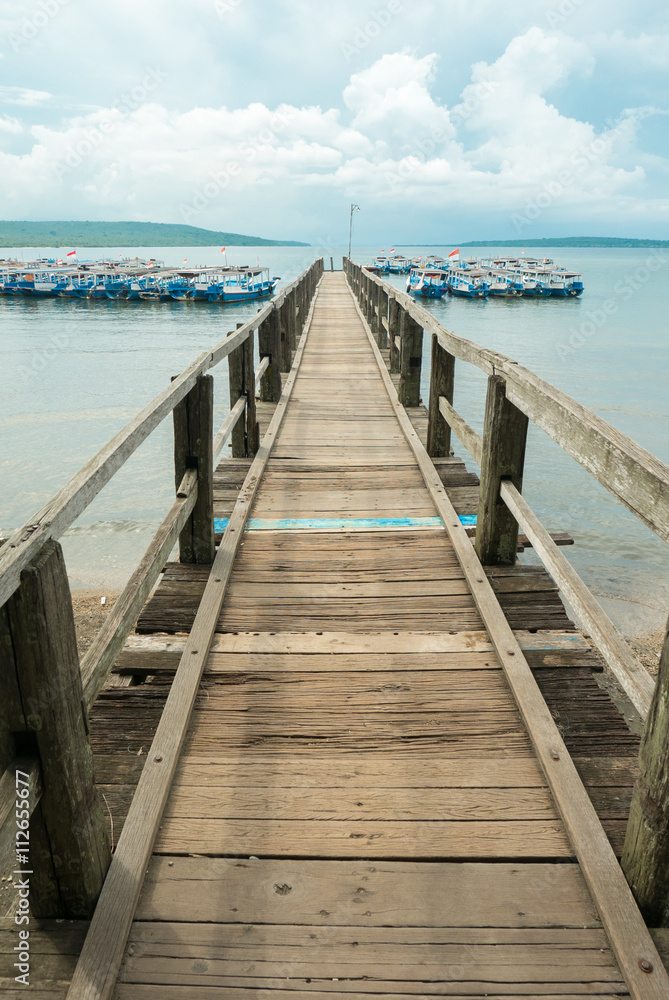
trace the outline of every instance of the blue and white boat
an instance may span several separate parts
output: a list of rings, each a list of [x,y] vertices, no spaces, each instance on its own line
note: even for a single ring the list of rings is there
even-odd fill
[[[271,297],[279,279],[270,277],[268,268],[254,267],[256,268],[235,268],[199,274],[193,279],[194,299],[221,303],[249,301]]]
[[[428,298],[440,298],[448,293],[448,274],[444,270],[420,267],[413,267],[410,272],[407,282],[407,291],[413,295]]]
[[[487,295],[487,285],[485,272],[481,270],[472,270],[465,268],[454,268],[449,270],[448,275],[448,289],[451,294],[472,299],[477,298],[485,298]]]
[[[372,266],[378,274],[386,274],[390,272],[390,263],[387,257],[380,255],[374,259]]]
[[[522,282],[514,275],[502,269],[491,268],[486,270],[487,278],[486,277],[487,293],[490,296],[503,297],[515,297],[522,296],[523,292]]]
[[[395,254],[389,258],[389,272],[392,274],[409,274],[411,267],[411,263],[408,258],[398,254]]]
[[[582,295],[584,290],[582,274],[575,272],[569,272],[562,268],[557,268],[551,271],[550,280],[550,294],[554,297],[572,297]]]
[[[66,284],[60,288],[58,294],[64,298],[89,298],[89,292],[97,285],[97,275],[88,271],[71,273]]]

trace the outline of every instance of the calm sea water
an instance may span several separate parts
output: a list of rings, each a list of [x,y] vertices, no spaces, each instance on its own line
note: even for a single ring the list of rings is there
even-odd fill
[[[211,307],[182,303],[87,302],[0,297],[0,341],[2,348],[0,412],[0,530],[5,537],[31,517],[116,431],[196,356],[256,311],[258,305]],[[669,260],[661,251],[631,250],[557,249],[544,251],[557,262],[583,272],[586,291],[581,299],[470,301],[451,297],[426,305],[447,328],[516,359],[599,414],[664,461],[669,462],[667,275]],[[523,492],[550,529],[571,531],[577,544],[565,551],[611,615],[629,635],[663,625],[669,605],[669,550],[542,432],[531,427]],[[171,421],[167,419],[93,503],[63,540],[73,584],[115,590],[127,579],[173,498]],[[232,248],[229,263],[255,264],[257,259],[287,284],[323,251],[315,248]],[[455,406],[477,430],[482,428],[486,376],[469,365],[457,363]],[[80,257],[154,254],[168,264],[215,264],[221,261],[219,248],[142,248],[131,250],[80,250]],[[225,362],[215,372],[216,420],[222,421],[229,405]],[[354,249],[353,259],[369,262],[381,247]],[[425,337],[423,397],[428,397],[429,341]],[[408,254],[444,252],[426,246],[397,248]],[[345,248],[328,249],[338,268]],[[38,250],[15,251],[29,260]]]

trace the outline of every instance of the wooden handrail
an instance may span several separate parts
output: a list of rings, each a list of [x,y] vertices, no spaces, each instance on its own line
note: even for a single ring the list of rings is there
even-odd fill
[[[561,552],[534,512],[511,482],[502,482],[500,489],[501,498],[531,542],[534,549],[571,605],[582,624],[587,627],[593,640],[628,696],[643,719],[647,717],[655,685],[654,680],[635,655],[581,578]]]
[[[483,450],[483,439],[457,412],[449,402],[443,396],[439,398],[439,411],[463,445],[469,452],[480,467]]]
[[[317,262],[313,263],[307,270],[272,299],[250,320],[215,346],[212,350],[203,353],[136,415],[27,523],[12,536],[0,550],[0,608],[19,587],[21,573],[48,539],[57,540],[80,515],[115,474],[162,421],[190,391],[198,378],[216,365],[245,342],[253,331],[283,305],[287,295],[300,286]]]
[[[269,366],[269,358],[265,357],[260,363],[255,375],[255,381],[256,389],[258,388],[263,377]]]
[[[587,627],[596,646],[643,719],[647,717],[654,687],[653,680],[576,571],[560,551],[554,540],[518,490],[509,482],[502,482],[500,489],[501,497],[573,608],[580,622]],[[480,466],[483,450],[483,439],[473,430],[444,398],[440,397],[439,410],[463,445]]]
[[[222,450],[230,436],[234,427],[242,416],[246,406],[246,396],[239,398],[223,422],[220,429],[214,439],[212,449],[213,461],[215,465],[220,455]]]
[[[572,457],[582,465],[612,494],[661,538],[669,542],[669,466],[590,410],[512,359],[498,352],[489,350],[444,328],[434,317],[408,295],[388,284],[369,272],[364,273],[368,280],[383,287],[413,319],[437,337],[442,347],[457,359],[474,365],[488,374],[503,374],[507,381],[507,399],[554,440]],[[351,268],[355,270],[360,266],[349,262]]]
[[[81,662],[84,702],[88,710],[104,685],[110,670],[132,627],[195,505],[198,496],[197,469],[188,469],[177,492],[177,498],[156,533],[137,568],[130,578],[108,617]]]

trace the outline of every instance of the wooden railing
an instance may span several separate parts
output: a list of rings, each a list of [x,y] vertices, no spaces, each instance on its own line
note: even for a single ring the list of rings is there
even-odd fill
[[[666,760],[669,755],[669,631],[665,641],[659,682],[657,686],[521,494],[528,421],[537,425],[592,474],[605,488],[662,539],[669,542],[669,467],[603,419],[515,361],[450,332],[412,298],[345,257],[344,271],[380,349],[389,351],[390,370],[400,375],[398,395],[404,406],[419,406],[424,330],[432,335],[427,450],[432,457],[449,456],[452,431],[482,469],[475,539],[476,552],[484,566],[515,563],[519,530],[524,532],[632,703],[647,722],[641,755],[642,775],[634,796],[623,863],[643,910],[658,922],[669,922],[669,782],[666,777]],[[489,376],[482,437],[453,408],[456,360],[475,365]]]
[[[224,445],[231,437],[232,457],[255,456],[260,443],[255,401],[257,387],[262,400],[279,402],[282,372],[290,371],[293,353],[324,267],[318,259],[304,273],[213,348],[200,356],[117,434],[38,513],[0,548],[0,864],[4,875],[16,851],[18,774],[25,775],[27,795],[19,795],[30,815],[31,910],[35,916],[81,918],[92,914],[111,858],[103,814],[94,785],[87,715],[177,540],[181,562],[210,564],[214,557],[213,472]],[[71,597],[59,538],[168,414],[173,413],[176,499],[89,651],[79,662]],[[213,434],[213,378],[207,372],[228,357],[231,410],[217,434]],[[258,331],[260,366],[254,372],[254,335]]]

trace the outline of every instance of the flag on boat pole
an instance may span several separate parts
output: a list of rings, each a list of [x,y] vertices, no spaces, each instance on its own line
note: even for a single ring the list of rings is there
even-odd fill
[[[222,253],[226,253],[226,247],[222,247],[220,252]]]
[[[67,258],[71,257],[76,256],[76,250],[75,250],[68,252],[66,255]]]
[[[448,259],[459,259],[460,251],[459,247],[455,249],[455,250],[448,254]]]

